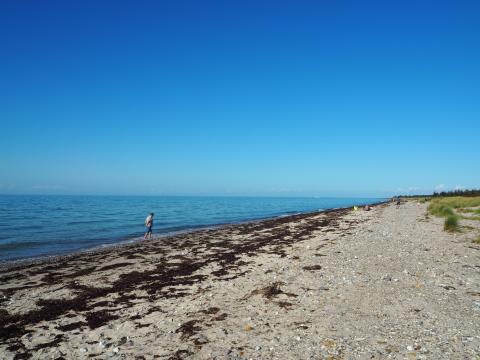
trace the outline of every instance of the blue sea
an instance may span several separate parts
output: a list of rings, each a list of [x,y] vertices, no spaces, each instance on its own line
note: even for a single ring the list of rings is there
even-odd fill
[[[357,205],[376,202],[383,200],[374,198],[326,198],[304,197],[300,198],[284,197],[197,197],[163,196],[55,196],[25,195],[19,196],[1,195],[0,200],[0,262],[50,255],[65,254],[80,250],[141,239],[145,230],[144,221],[149,212],[155,212],[154,236],[219,225],[305,212]]]

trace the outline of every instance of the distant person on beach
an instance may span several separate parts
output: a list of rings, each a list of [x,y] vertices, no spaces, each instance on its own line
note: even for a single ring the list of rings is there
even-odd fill
[[[147,217],[145,221],[145,226],[147,227],[147,231],[144,236],[145,241],[147,238],[152,239],[152,233],[153,221],[154,213],[150,213]]]

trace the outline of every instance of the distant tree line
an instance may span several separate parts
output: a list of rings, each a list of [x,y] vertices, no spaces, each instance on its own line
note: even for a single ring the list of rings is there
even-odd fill
[[[434,194],[428,195],[424,195],[420,194],[414,195],[402,195],[396,197],[407,198],[414,198],[423,197],[427,198],[436,197],[449,197],[460,196],[469,197],[480,196],[480,189],[473,189],[469,190],[468,189],[464,190],[456,190],[437,192],[432,193]]]
[[[462,196],[467,197],[480,196],[480,189],[473,189],[469,190],[467,189],[465,190],[454,190],[450,191],[434,192],[432,196],[433,197],[445,197]]]
[[[416,198],[423,197],[428,198],[433,196],[431,194],[429,195],[415,194],[417,195],[397,195],[392,198]]]

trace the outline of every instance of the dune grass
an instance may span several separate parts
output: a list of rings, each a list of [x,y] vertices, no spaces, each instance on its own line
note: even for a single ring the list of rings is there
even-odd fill
[[[443,217],[455,214],[454,209],[458,209],[458,211],[463,212],[470,212],[477,213],[480,209],[467,209],[465,208],[480,206],[480,196],[475,197],[447,197],[435,199],[431,201],[428,207],[428,211],[430,214]]]
[[[472,243],[479,244],[480,246],[480,233],[476,238],[472,240]]]
[[[445,218],[444,229],[446,231],[452,232],[460,230],[459,219],[480,220],[480,217],[474,216],[469,217],[457,215],[457,212],[470,213],[477,214],[480,209],[468,209],[468,208],[480,206],[480,196],[474,197],[457,197],[446,197],[433,199],[430,203],[427,209],[429,214]]]
[[[437,216],[442,217],[450,216],[455,214],[453,208],[450,206],[446,204],[435,202],[433,202],[429,204],[428,209],[429,214]]]
[[[464,208],[480,206],[480,196],[472,197],[462,197],[445,197],[432,200],[430,206],[435,205],[437,206],[442,205],[456,209],[460,208]]]
[[[444,230],[450,232],[454,232],[459,230],[459,221],[458,223],[459,217],[456,215],[448,215],[445,219],[444,226]]]
[[[459,212],[464,213],[471,213],[480,215],[480,209],[467,209],[462,208],[458,209]]]
[[[467,216],[461,215],[461,218],[467,220],[471,220],[480,221],[480,216]]]
[[[457,210],[457,211],[463,214],[471,214],[467,216],[466,215],[462,215],[463,220],[464,219],[471,220],[475,220],[480,221],[480,209],[461,208]]]

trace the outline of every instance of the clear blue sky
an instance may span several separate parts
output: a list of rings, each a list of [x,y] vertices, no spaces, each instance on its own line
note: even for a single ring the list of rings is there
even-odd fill
[[[0,8],[0,193],[117,194],[163,194],[385,196],[400,192],[426,192],[457,187],[480,187],[480,3],[476,1],[217,1],[44,1],[1,1]]]

